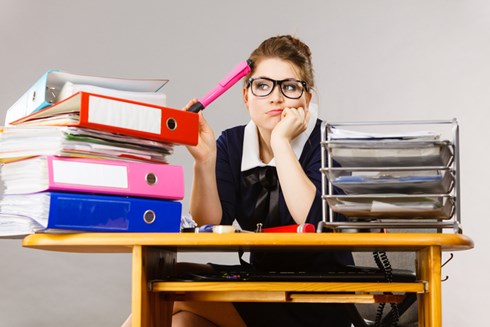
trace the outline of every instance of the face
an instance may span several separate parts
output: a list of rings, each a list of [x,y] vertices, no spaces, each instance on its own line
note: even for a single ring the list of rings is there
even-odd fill
[[[252,120],[258,127],[260,131],[271,131],[281,119],[281,113],[285,107],[294,108],[302,107],[307,109],[311,98],[311,94],[305,91],[301,97],[297,99],[291,99],[284,96],[280,89],[280,85],[276,85],[272,93],[264,97],[258,97],[251,93],[251,86],[243,90],[244,101]],[[294,79],[301,80],[299,70],[293,63],[276,58],[266,58],[259,62],[254,73],[251,77],[253,78],[264,77],[276,80]]]

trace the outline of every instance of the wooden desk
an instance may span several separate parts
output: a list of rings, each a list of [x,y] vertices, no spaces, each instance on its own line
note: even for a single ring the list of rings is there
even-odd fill
[[[195,234],[162,233],[158,234],[134,233],[84,233],[80,234],[37,234],[26,237],[23,241],[23,246],[37,249],[68,252],[101,253],[127,252],[132,254],[132,319],[133,327],[162,326],[171,326],[172,303],[176,299],[200,301],[246,301],[252,299],[257,300],[257,291],[262,295],[259,301],[318,302],[363,302],[375,299],[375,293],[386,292],[414,292],[418,293],[419,317],[419,326],[437,327],[442,325],[441,290],[441,252],[472,249],[473,245],[472,239],[460,234],[426,234],[394,233],[390,234],[370,233],[340,233],[306,234],[266,233],[262,234],[248,233],[220,234],[207,233]],[[296,282],[292,283],[276,282],[163,282],[153,283],[150,288],[148,282],[167,270],[172,270],[176,261],[176,252],[227,252],[241,250],[260,249],[285,249],[310,250],[314,249],[364,251],[397,251],[416,252],[416,266],[418,282],[412,283],[334,283],[330,282],[314,283]],[[348,293],[357,292],[349,301]]]

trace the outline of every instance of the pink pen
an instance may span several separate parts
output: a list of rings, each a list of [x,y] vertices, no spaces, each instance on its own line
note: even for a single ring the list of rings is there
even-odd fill
[[[188,110],[190,112],[194,112],[196,113],[205,108],[218,97],[234,85],[238,81],[244,76],[248,74],[251,70],[252,62],[249,58],[248,60],[244,61],[239,64],[213,89],[197,102],[191,106]]]

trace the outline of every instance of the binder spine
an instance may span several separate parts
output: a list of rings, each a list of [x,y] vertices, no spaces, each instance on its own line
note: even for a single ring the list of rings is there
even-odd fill
[[[113,132],[138,137],[171,143],[196,145],[198,140],[198,115],[194,113],[145,103],[82,92],[80,92],[82,96],[80,112],[80,126]]]
[[[47,157],[48,162],[49,188],[51,190],[108,194],[167,199],[172,200],[182,200],[184,196],[184,176],[183,167],[175,165],[124,161],[84,159],[80,158],[67,158],[51,156]]]
[[[52,72],[57,70],[50,70],[43,75],[9,108],[7,110],[6,114],[5,125],[10,125],[10,123],[16,120],[47,107],[52,104],[51,97],[49,97],[49,89],[47,85],[48,76]]]

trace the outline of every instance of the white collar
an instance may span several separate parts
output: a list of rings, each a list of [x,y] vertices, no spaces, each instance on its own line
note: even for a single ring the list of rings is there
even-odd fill
[[[267,166],[275,166],[275,161],[274,157],[267,165],[260,160],[259,151],[258,131],[255,123],[251,120],[245,127],[243,145],[243,149],[241,165],[241,171],[245,171],[256,167]],[[318,107],[316,104],[310,103],[309,109],[310,113],[310,118],[308,124],[307,129],[290,142],[297,158],[299,159],[305,144],[314,128],[318,117]]]

